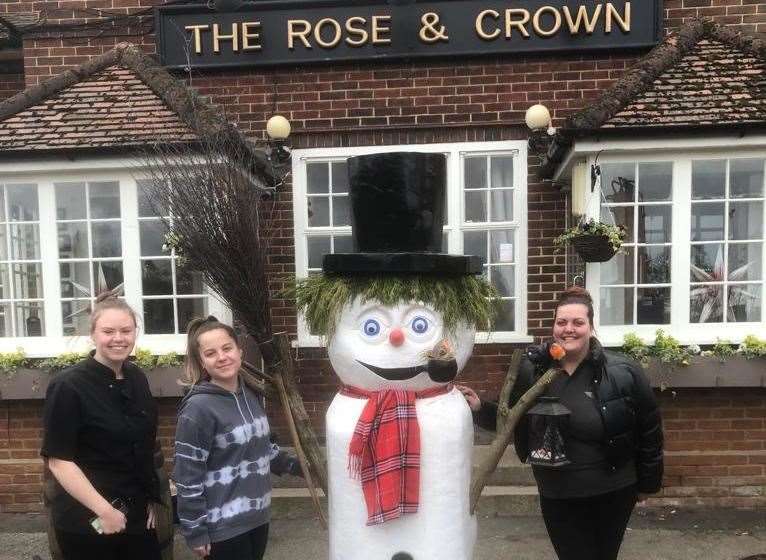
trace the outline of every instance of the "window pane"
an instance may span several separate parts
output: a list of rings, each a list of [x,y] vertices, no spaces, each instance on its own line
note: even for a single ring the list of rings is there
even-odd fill
[[[606,202],[633,202],[635,199],[635,164],[631,163],[612,163],[601,165],[601,180],[602,190]]]
[[[637,288],[637,324],[670,324],[670,288]]]
[[[206,307],[207,298],[182,298],[177,300],[178,323],[179,331],[183,333],[187,332],[186,328],[190,321],[196,317],[205,317],[207,314],[207,305]]]
[[[154,189],[154,185],[152,181],[138,181],[138,213],[139,217],[151,217],[160,215],[167,216],[171,213],[166,208],[162,207],[155,210],[152,204],[150,195]]]
[[[16,318],[16,336],[44,336],[44,326],[42,302],[25,302],[24,304],[15,304]]]
[[[166,225],[160,220],[141,220],[139,223],[140,247],[140,256],[151,256],[170,255],[169,251],[162,249],[165,242]]]
[[[6,233],[8,227],[4,224],[0,224],[0,260],[7,260],[8,256],[7,252],[8,248]],[[0,206],[3,200],[0,199]]]
[[[498,306],[498,311],[492,328],[496,331],[511,331],[515,330],[515,300],[501,300]]]
[[[754,284],[744,285],[729,286],[728,291],[728,320],[735,322],[754,322],[761,321],[762,306],[761,301],[761,286]]]
[[[671,205],[661,205],[659,206],[638,206],[638,238],[640,243],[663,243],[670,242],[672,230],[671,223]]]
[[[764,178],[764,159],[735,159],[730,161],[730,198],[743,198],[760,197],[764,196],[764,190],[763,186]]]
[[[690,292],[690,321],[694,323],[722,322],[723,298],[723,287],[720,285],[698,285],[692,284]]]
[[[513,221],[513,190],[500,190],[498,191],[491,191],[490,195],[491,199],[491,221]]]
[[[67,262],[65,263],[60,263],[60,273],[61,297],[67,298],[71,298],[87,297],[92,295],[90,272],[90,263],[86,262]]]
[[[123,276],[122,263],[114,261],[93,262],[93,285],[95,289],[93,295],[97,296],[103,292],[113,290],[119,287],[123,284]]]
[[[714,244],[692,245],[691,253],[690,281],[703,282],[719,281],[723,280],[723,244]]]
[[[514,262],[514,230],[494,230],[490,231],[491,256],[490,263],[509,263]]]
[[[623,225],[627,233],[624,243],[635,243],[634,232],[634,206],[624,206],[614,207],[602,206],[601,211],[601,221],[611,225]]]
[[[82,219],[86,218],[85,184],[81,183],[61,183],[55,185],[55,196],[57,208],[57,219],[61,220]]]
[[[306,165],[307,177],[307,193],[329,193],[329,169],[327,163],[309,163]]]
[[[639,274],[638,283],[646,284],[665,283],[670,283],[670,270],[671,248],[663,246],[647,246],[638,248],[638,270]]]
[[[696,161],[692,162],[692,198],[697,200],[704,199],[723,198],[725,195],[725,183],[726,163],[724,159],[719,161]]]
[[[332,225],[335,226],[345,226],[350,225],[351,221],[349,197],[344,196],[340,197],[332,197],[333,212]]]
[[[515,295],[514,270],[515,266],[490,266],[488,269],[492,285],[496,288],[500,296],[507,296],[511,297]]]
[[[600,324],[605,325],[622,325],[633,324],[633,288],[601,288],[600,299]]]
[[[630,284],[634,282],[634,247],[627,247],[623,246],[622,251],[608,261],[601,264],[601,284]]]
[[[341,162],[332,162],[332,191],[335,193],[347,193],[349,190],[347,161],[343,161]]]
[[[11,299],[11,291],[10,282],[8,274],[9,264],[0,264],[0,299]]]
[[[39,220],[38,201],[38,195],[36,185],[23,184],[17,185],[7,185],[6,187],[9,217],[9,221],[34,221]]]
[[[738,243],[729,245],[728,274],[728,279],[732,281],[754,281],[761,280],[763,243]]]
[[[490,187],[494,189],[501,188],[513,188],[513,156],[496,156],[490,158],[491,174],[491,183]]]
[[[316,269],[321,268],[324,255],[331,253],[330,242],[330,237],[318,237],[312,236],[307,239],[308,267]]]
[[[465,173],[464,188],[468,189],[487,188],[487,166],[485,157],[467,157],[465,160]]]
[[[34,260],[40,258],[40,251],[39,228],[38,224],[13,224],[9,224],[11,237],[11,258],[19,260]]]
[[[93,240],[93,257],[118,257],[122,255],[121,240],[121,222],[107,222],[105,223],[91,223],[91,229]]]
[[[11,303],[6,303],[4,304],[0,304],[0,336],[4,337],[9,336],[7,337],[13,336],[12,318],[11,309]]]
[[[144,300],[143,307],[145,332],[148,334],[171,334],[175,332],[173,312],[173,301],[170,299],[162,299],[158,300]]]
[[[672,182],[672,163],[666,162],[661,163],[645,163],[639,164],[639,186],[638,201],[666,201],[671,200]]]
[[[487,222],[487,202],[486,191],[481,191],[479,192],[465,192],[465,222]]]
[[[58,225],[58,234],[59,258],[89,258],[88,245],[88,241],[87,222],[72,222]]]
[[[148,260],[142,261],[142,283],[143,289],[142,293],[145,295],[172,295],[173,291],[171,265],[170,259],[158,260]]]
[[[697,204],[692,204],[691,229],[691,241],[712,241],[724,239],[724,203],[699,203]]]
[[[91,305],[91,299],[84,299],[80,300],[66,301],[61,303],[62,311],[63,332],[65,336],[84,335],[88,335],[90,331],[89,316]]]
[[[309,227],[314,227],[329,226],[329,198],[325,197],[308,197],[308,217]]]
[[[750,239],[761,239],[763,236],[763,202],[731,202],[729,206],[729,239],[745,240]]]
[[[98,182],[89,184],[90,208],[90,217],[95,219],[112,218],[120,218],[120,210],[119,185],[117,182]]]
[[[194,294],[205,294],[204,279],[202,273],[190,270],[185,267],[179,267],[176,261],[176,293],[179,294],[189,295]]]
[[[333,240],[333,253],[349,253],[353,252],[353,244],[351,236],[335,236]]]
[[[464,233],[463,254],[479,256],[482,260],[483,263],[487,263],[488,254],[487,253],[487,240],[488,233],[485,231],[466,231]]]
[[[42,265],[38,263],[34,264],[14,264],[12,268],[13,272],[14,298],[19,299],[35,299],[43,297],[42,274]]]

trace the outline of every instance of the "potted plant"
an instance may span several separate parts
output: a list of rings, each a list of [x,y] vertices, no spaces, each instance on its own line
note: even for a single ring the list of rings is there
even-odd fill
[[[625,228],[621,225],[612,225],[597,221],[593,219],[579,221],[575,226],[568,229],[553,241],[558,246],[572,245],[582,260],[586,262],[604,262],[610,260],[620,248],[627,234]]]

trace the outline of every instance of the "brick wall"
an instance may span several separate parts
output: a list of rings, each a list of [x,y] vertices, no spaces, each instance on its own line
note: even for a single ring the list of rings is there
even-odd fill
[[[0,101],[1,101],[23,90],[25,86],[24,75],[20,73],[13,73],[9,74],[0,74]]]

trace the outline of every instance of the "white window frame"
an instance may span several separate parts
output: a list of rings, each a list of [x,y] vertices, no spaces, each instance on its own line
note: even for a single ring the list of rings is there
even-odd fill
[[[672,186],[671,314],[670,323],[665,325],[600,325],[600,263],[586,263],[586,287],[594,298],[594,321],[597,335],[604,346],[622,346],[624,334],[635,333],[647,342],[653,342],[658,328],[677,338],[681,344],[714,344],[720,339],[740,344],[749,333],[761,336],[766,332],[766,306],[763,299],[766,294],[766,241],[763,245],[761,280],[762,313],[761,322],[691,323],[689,319],[691,282],[689,278],[689,266],[691,254],[689,235],[691,223],[691,185],[693,160],[726,160],[756,158],[766,159],[766,139],[748,138],[748,142],[759,146],[747,145],[736,148],[736,140],[730,143],[711,141],[690,140],[687,147],[667,145],[662,150],[659,141],[633,142],[626,141],[598,144],[599,150],[589,150],[590,146],[580,146],[583,151],[588,150],[587,165],[579,171],[585,174],[585,184],[590,185],[590,168],[595,163],[601,164],[618,162],[633,163],[673,162]],[[601,201],[599,196],[590,196],[590,189],[586,188],[586,216],[599,219]],[[766,231],[766,204],[764,204],[764,227]]]
[[[186,351],[186,334],[158,334],[150,335],[143,333],[143,313],[141,287],[140,243],[138,221],[138,181],[150,178],[135,159],[115,158],[86,158],[69,161],[52,159],[13,163],[0,163],[0,183],[33,183],[37,185],[40,216],[41,259],[43,264],[44,337],[0,337],[0,352],[11,352],[21,348],[28,357],[37,358],[55,356],[65,352],[81,352],[92,348],[90,337],[85,335],[71,336],[49,333],[62,333],[62,324],[55,194],[54,183],[114,181],[119,182],[121,213],[123,270],[125,299],[137,313],[140,332],[135,346],[160,354],[171,352],[182,354]],[[232,319],[231,311],[212,291],[208,291],[208,312],[229,323]]]
[[[293,205],[296,277],[300,279],[308,276],[307,221],[306,163],[311,162],[324,162],[373,153],[405,151],[433,153],[444,153],[447,157],[447,212],[443,232],[447,235],[449,254],[462,254],[463,246],[462,232],[469,230],[516,229],[515,244],[516,271],[515,278],[516,310],[515,331],[477,333],[475,341],[479,343],[528,343],[533,341],[533,337],[527,334],[527,143],[523,141],[503,141],[499,142],[450,143],[374,146],[338,148],[295,149],[292,153]],[[514,153],[514,220],[507,222],[488,222],[472,224],[463,224],[464,207],[463,184],[463,160],[466,155],[500,155]],[[303,316],[298,313],[298,337],[293,345],[307,347],[324,347],[326,340],[310,333]],[[351,226],[337,227],[312,227],[311,234],[326,234],[351,233]]]

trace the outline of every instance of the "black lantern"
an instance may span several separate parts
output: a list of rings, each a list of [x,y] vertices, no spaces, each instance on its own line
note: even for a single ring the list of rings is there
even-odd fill
[[[538,397],[538,402],[527,412],[529,423],[529,463],[537,466],[560,467],[570,463],[565,450],[565,440],[570,413],[569,409],[559,402],[559,397]]]

